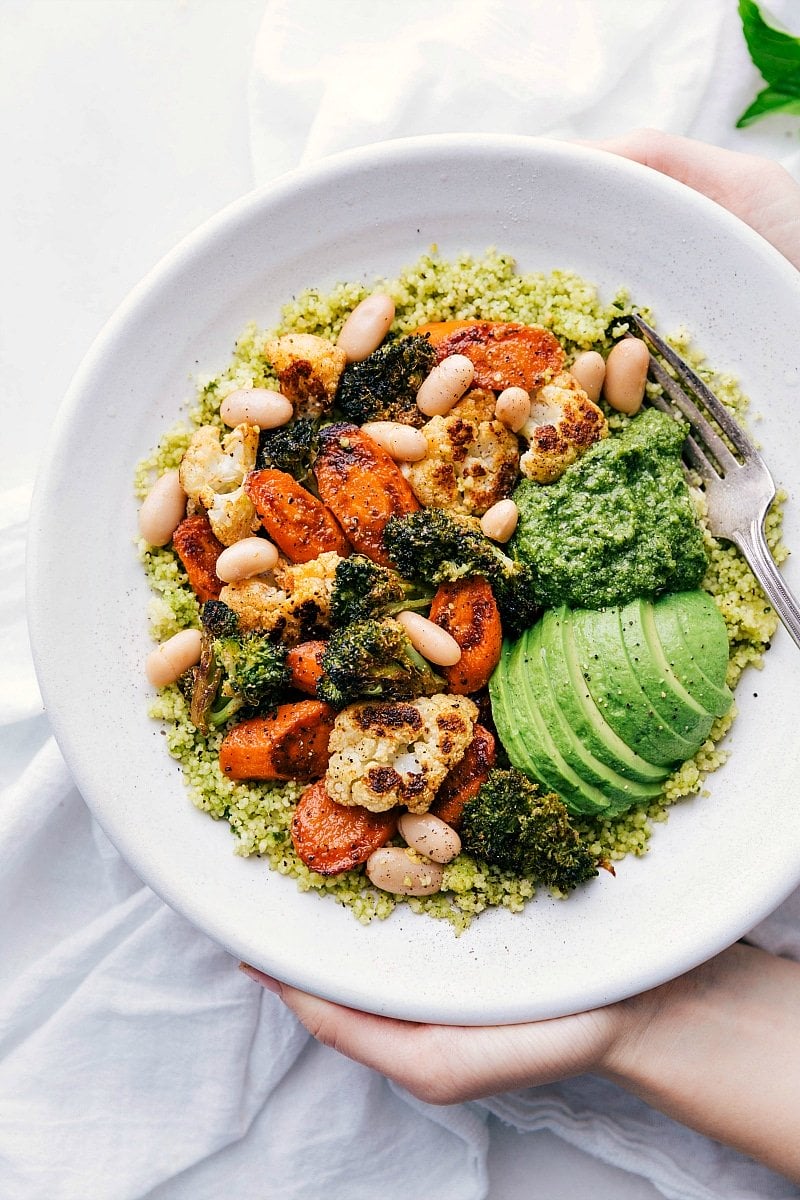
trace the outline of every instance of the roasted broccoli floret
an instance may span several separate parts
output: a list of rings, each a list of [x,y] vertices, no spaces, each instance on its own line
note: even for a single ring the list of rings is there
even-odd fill
[[[201,619],[203,630],[216,638],[223,638],[237,635],[239,631],[239,624],[237,615],[234,610],[220,600],[209,600],[204,603],[201,610]]]
[[[479,574],[490,579],[500,573],[511,573],[516,566],[497,545],[484,536],[474,521],[453,515],[443,508],[429,507],[408,514],[389,518],[383,536],[384,547],[401,574],[420,578],[433,585]]]
[[[476,575],[483,575],[491,586],[507,633],[516,636],[534,623],[540,611],[533,572],[522,563],[509,558],[496,543],[485,537],[475,522],[449,513],[445,509],[431,507],[390,519],[384,529],[383,540],[387,553],[401,574],[434,585]]]
[[[200,661],[194,669],[190,707],[190,720],[204,734],[223,724],[242,708],[267,709],[275,706],[289,682],[289,672],[286,665],[287,647],[259,634],[238,635],[236,614],[221,602],[211,601],[202,607],[203,630]]]
[[[362,361],[349,364],[342,373],[335,405],[347,419],[359,425],[369,421],[388,420],[420,427],[427,419],[416,405],[416,396],[421,384],[436,364],[436,352],[427,338],[416,335],[385,343]]]
[[[283,426],[273,429],[261,430],[256,463],[257,469],[275,469],[289,473],[299,482],[303,482],[309,477],[317,451],[319,423],[316,419],[300,417]]]
[[[363,554],[353,554],[337,564],[331,601],[331,619],[334,626],[342,626],[369,618],[388,616],[406,609],[416,609],[428,607],[432,599],[432,592],[423,590],[405,580],[395,572],[374,562]]]
[[[317,684],[317,697],[341,708],[360,698],[406,699],[437,694],[446,690],[445,680],[434,672],[429,663],[416,652],[401,624],[389,618],[381,621],[370,619],[356,622],[332,633],[321,659],[324,674]]]
[[[571,822],[568,810],[556,793],[543,793],[539,786],[517,769],[493,769],[475,796],[467,802],[463,812],[461,834],[463,849],[479,859],[563,892],[568,892],[598,873],[597,864]]]

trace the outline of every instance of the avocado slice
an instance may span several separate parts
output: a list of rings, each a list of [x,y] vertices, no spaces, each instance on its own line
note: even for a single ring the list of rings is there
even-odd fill
[[[609,766],[594,756],[584,742],[570,726],[554,694],[551,671],[553,660],[564,653],[560,649],[556,655],[548,654],[545,648],[544,633],[545,622],[541,621],[525,634],[525,660],[527,667],[525,688],[530,704],[536,706],[553,743],[567,765],[571,767],[583,782],[597,788],[613,803],[625,802],[625,807],[650,800],[660,793],[667,771],[662,769],[658,775],[647,782],[628,778],[617,771],[615,765]]]
[[[655,625],[652,601],[637,599],[619,609],[618,618],[626,653],[645,693],[654,707],[673,728],[697,747],[705,740],[714,720],[714,714],[697,701],[684,686],[669,662]]]
[[[489,688],[492,716],[501,742],[513,765],[528,775],[534,775],[534,764],[528,749],[530,741],[520,717],[520,702],[518,694],[518,687],[513,684],[508,673],[508,666],[515,643],[505,640],[500,659],[489,681]]]
[[[523,638],[512,644],[506,643],[499,663],[490,680],[489,686],[493,715],[500,739],[513,765],[560,796],[571,811],[593,815],[604,812],[610,808],[608,799],[595,789],[585,785],[564,761],[551,740],[535,705],[530,708],[525,684],[528,666]]]
[[[733,698],[725,684],[729,646],[724,623],[712,599],[703,593],[686,592],[664,597],[655,603],[640,598],[620,608],[593,610],[561,608],[549,611],[515,643],[507,642],[489,685],[494,716],[500,738],[514,766],[559,794],[572,812],[611,817],[661,793],[664,780],[674,766],[692,757],[706,738],[715,718],[728,711]]]
[[[564,606],[544,613],[541,622],[540,641],[553,694],[564,718],[576,737],[584,744],[592,756],[624,777],[638,782],[651,783],[665,779],[670,772],[664,765],[651,763],[635,752],[608,724],[593,699],[580,669],[573,634],[571,610]]]
[[[727,713],[733,701],[733,695],[725,683],[729,659],[729,645],[726,625],[712,597],[702,590],[664,596],[654,604],[653,609],[656,630],[671,667],[694,697],[717,718]]]
[[[582,778],[565,759],[554,740],[543,715],[531,682],[532,659],[528,651],[526,638],[521,638],[513,648],[508,662],[507,673],[516,691],[518,718],[524,729],[527,751],[533,766],[533,776],[547,787],[558,793],[571,811],[593,815],[612,811],[611,798],[590,782]]]
[[[660,793],[660,782],[648,785],[626,779],[586,754],[579,768],[569,761],[570,753],[559,743],[542,710],[541,697],[533,685],[535,647],[530,647],[526,639],[521,639],[512,648],[505,664],[505,690],[502,710],[508,721],[508,714],[515,714],[511,745],[506,744],[501,727],[497,729],[514,765],[558,793],[572,812],[611,816]],[[594,782],[602,780],[603,787]]]
[[[692,757],[700,743],[685,734],[678,724],[668,718],[669,698],[662,679],[651,661],[633,664],[625,649],[618,608],[596,610],[572,610],[572,628],[580,669],[595,703],[612,729],[642,758],[657,765],[671,766]],[[651,677],[649,689],[643,688],[642,677],[649,672]],[[653,702],[653,691],[661,701],[658,708]],[[692,710],[692,719],[698,715]]]

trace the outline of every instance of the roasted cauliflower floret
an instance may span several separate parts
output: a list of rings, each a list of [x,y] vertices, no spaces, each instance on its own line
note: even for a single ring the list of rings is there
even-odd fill
[[[466,697],[443,694],[407,702],[370,702],[349,706],[338,715],[329,743],[330,757],[325,785],[331,798],[342,805],[361,805],[374,812],[386,811],[399,804],[416,813],[427,812],[441,783],[451,768],[462,759],[471,740],[478,713],[476,705]]]
[[[179,468],[180,482],[188,497],[206,511],[214,534],[226,546],[252,534],[260,525],[252,502],[244,491],[244,479],[255,467],[260,432],[256,425],[240,424],[222,438],[220,429],[214,426],[201,426],[192,436]]]
[[[267,582],[263,577],[255,577],[225,585],[220,592],[220,600],[237,614],[239,630],[244,634],[258,632],[274,635],[275,640],[281,639],[287,627],[288,597],[284,591]]]
[[[469,515],[481,515],[499,500],[509,495],[516,481],[519,459],[519,439],[494,415],[495,399],[493,392],[473,389],[447,415],[434,417],[420,429],[429,445],[426,457],[418,462],[405,464],[402,469],[421,505],[445,507]]]
[[[266,340],[263,350],[277,373],[281,390],[293,403],[296,417],[317,419],[327,413],[331,408],[346,361],[346,354],[330,340],[309,334],[288,334],[279,338]]]
[[[528,450],[522,455],[519,466],[523,474],[538,483],[546,484],[554,481],[595,442],[607,436],[608,430],[606,419],[600,408],[591,401],[573,376],[567,372],[562,372],[532,395],[531,414],[519,433],[529,442]]]
[[[340,559],[336,553],[327,552],[305,564],[279,564],[274,570],[274,582],[263,577],[247,579],[224,586],[219,598],[236,613],[241,631],[247,633],[256,631],[270,635],[288,645],[296,645],[302,641],[325,636],[330,628],[330,601],[336,567]]]
[[[295,564],[280,563],[274,573],[276,582],[288,595],[295,609],[305,611],[317,626],[322,626],[327,630],[330,625],[331,601],[337,565],[343,560],[336,552],[324,552],[316,558],[305,563]]]

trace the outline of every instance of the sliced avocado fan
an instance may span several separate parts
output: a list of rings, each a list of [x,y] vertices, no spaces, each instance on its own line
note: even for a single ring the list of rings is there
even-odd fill
[[[699,591],[671,594],[654,601],[638,599],[622,607],[596,610],[560,608],[549,611],[515,643],[507,642],[489,687],[497,731],[513,765],[559,794],[572,812],[613,816],[662,792],[664,779],[682,762],[692,758],[705,740],[715,719],[728,711],[733,698],[725,682],[728,663],[728,641],[724,622],[711,596]]]

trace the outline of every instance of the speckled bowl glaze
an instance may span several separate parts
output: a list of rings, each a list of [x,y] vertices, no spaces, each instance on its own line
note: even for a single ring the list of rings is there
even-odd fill
[[[622,286],[653,311],[662,330],[686,324],[717,366],[739,376],[759,415],[758,435],[775,477],[787,489],[786,540],[800,545],[797,447],[800,443],[800,276],[755,233],[708,200],[644,167],[582,147],[514,137],[450,136],[395,141],[324,160],[241,199],[184,241],[133,292],[94,344],[63,403],[36,492],[30,537],[30,623],[40,682],[59,744],[92,811],[124,857],[155,892],[233,954],[295,985],[349,1005],[408,1019],[478,1024],[522,1021],[591,1008],[655,985],[704,960],[744,934],[800,882],[800,836],[797,650],[780,630],[761,674],[749,670],[739,686],[730,760],[709,782],[710,795],[675,806],[643,860],[626,860],[566,902],[541,895],[519,915],[490,910],[456,938],[450,925],[399,911],[365,928],[335,902],[307,893],[259,861],[235,858],[228,828],[192,808],[157,724],[148,719],[146,585],[132,545],[137,511],[131,483],[134,464],[181,414],[192,394],[191,373],[224,367],[237,334],[249,320],[270,324],[284,301],[305,287],[392,274],[435,243],[444,255],[495,246],[514,255],[521,270],[569,268],[596,282],[606,297]],[[798,591],[800,572],[791,561],[786,574]]]

